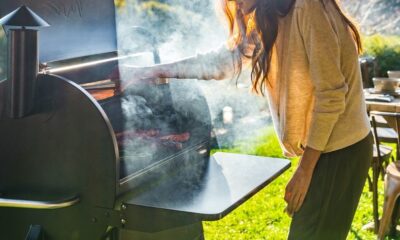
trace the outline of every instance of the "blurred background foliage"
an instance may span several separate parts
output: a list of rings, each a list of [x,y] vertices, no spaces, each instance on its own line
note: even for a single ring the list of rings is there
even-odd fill
[[[363,37],[364,51],[364,56],[370,56],[374,57],[377,63],[377,76],[383,77],[387,77],[387,70],[400,70],[400,36],[387,36],[376,34],[377,35],[367,36]]]

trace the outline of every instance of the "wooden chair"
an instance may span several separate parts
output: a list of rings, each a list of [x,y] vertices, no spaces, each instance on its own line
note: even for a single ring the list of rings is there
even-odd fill
[[[369,115],[374,116],[377,124],[377,130],[379,138],[381,142],[394,143],[396,146],[396,159],[400,159],[400,134],[399,136],[400,130],[400,113],[385,112],[377,111],[371,111]]]
[[[390,235],[394,235],[396,231],[396,224],[399,216],[398,211],[396,208],[396,203],[400,194],[400,162],[398,161],[392,163],[388,166],[386,170],[385,183],[384,204],[382,216],[380,223],[378,235],[378,240],[384,240],[386,233],[390,225]]]
[[[372,176],[368,175],[368,181],[370,190],[373,194],[372,202],[373,208],[374,230],[377,234],[379,227],[379,222],[378,201],[378,186],[379,174],[384,175],[385,171],[384,172],[385,166],[389,165],[389,161],[392,157],[392,148],[388,146],[381,145],[380,143],[379,134],[377,130],[377,126],[375,116],[371,115],[371,122],[374,138],[374,143],[373,160],[371,165],[372,171]]]

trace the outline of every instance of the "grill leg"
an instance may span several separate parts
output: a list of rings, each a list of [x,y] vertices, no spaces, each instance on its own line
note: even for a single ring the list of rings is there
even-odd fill
[[[109,228],[105,234],[100,240],[118,240],[119,238],[118,236],[119,232],[117,228]]]
[[[42,228],[40,225],[31,225],[28,232],[26,237],[25,240],[44,240],[44,238]]]

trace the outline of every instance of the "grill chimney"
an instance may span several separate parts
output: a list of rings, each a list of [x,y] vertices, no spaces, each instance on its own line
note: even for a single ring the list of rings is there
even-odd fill
[[[7,116],[11,118],[21,118],[26,116],[32,111],[34,103],[36,80],[39,68],[38,47],[38,28],[50,25],[26,6],[22,6],[0,19],[0,25],[2,25],[7,36],[7,41],[8,49],[6,91],[5,95],[6,111]]]

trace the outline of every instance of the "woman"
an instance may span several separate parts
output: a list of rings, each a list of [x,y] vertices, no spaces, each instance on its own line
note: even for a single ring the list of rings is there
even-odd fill
[[[287,203],[287,212],[293,217],[288,239],[346,239],[365,181],[372,156],[372,138],[370,132],[370,126],[363,97],[361,77],[358,62],[358,54],[361,50],[360,36],[356,27],[344,14],[335,0],[241,0],[231,1],[223,0],[223,6],[229,22],[230,32],[228,47],[171,63],[142,68],[132,68],[131,71],[139,78],[167,77],[172,78],[224,79],[240,73],[244,61],[251,60],[251,77],[253,88],[256,92],[267,95],[275,128],[286,156],[301,156],[300,162],[292,178],[287,185],[284,199]],[[124,83],[124,89],[132,82]]]

